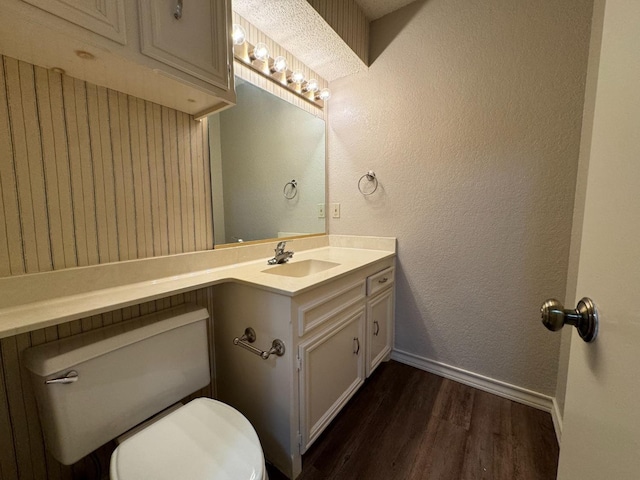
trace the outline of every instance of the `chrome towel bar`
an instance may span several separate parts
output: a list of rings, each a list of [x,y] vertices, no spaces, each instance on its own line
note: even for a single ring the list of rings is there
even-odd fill
[[[279,356],[283,356],[285,352],[285,346],[283,341],[279,339],[274,339],[272,343],[271,348],[267,351],[263,351],[250,344],[256,341],[256,334],[253,328],[247,327],[244,333],[241,337],[235,337],[233,340],[234,345],[239,346],[259,356],[266,361],[272,354]]]

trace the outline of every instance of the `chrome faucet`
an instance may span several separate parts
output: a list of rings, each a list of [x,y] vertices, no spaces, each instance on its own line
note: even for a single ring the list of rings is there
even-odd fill
[[[286,263],[295,253],[291,251],[284,251],[287,241],[282,241],[277,244],[275,251],[275,255],[272,259],[268,260],[268,264],[271,265]]]

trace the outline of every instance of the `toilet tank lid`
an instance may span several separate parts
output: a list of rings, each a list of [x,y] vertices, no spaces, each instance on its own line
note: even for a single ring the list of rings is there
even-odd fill
[[[57,373],[81,363],[156,335],[199,321],[206,320],[209,316],[206,309],[190,303],[182,305],[127,321],[48,343],[25,349],[23,353],[23,359],[25,367],[35,374],[43,377]]]

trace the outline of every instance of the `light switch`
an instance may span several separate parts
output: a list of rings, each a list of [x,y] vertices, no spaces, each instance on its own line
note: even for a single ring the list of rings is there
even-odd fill
[[[324,203],[320,203],[318,204],[317,205],[317,214],[318,218],[325,218],[325,205]]]

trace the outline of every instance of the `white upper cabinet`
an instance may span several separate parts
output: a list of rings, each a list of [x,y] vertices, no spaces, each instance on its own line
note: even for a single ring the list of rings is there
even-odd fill
[[[232,45],[229,33],[231,21],[231,0],[2,0],[3,11],[0,17],[0,53],[47,69],[63,70],[67,75],[200,117],[235,104]],[[181,15],[175,15],[180,4]]]
[[[104,37],[126,45],[125,12],[124,0],[21,0],[26,3],[32,5]]]
[[[229,34],[226,22],[220,20],[226,18],[225,0],[188,0],[184,3],[180,0],[140,0],[141,50],[143,54],[195,77],[224,89],[228,89],[230,77],[227,39]]]

